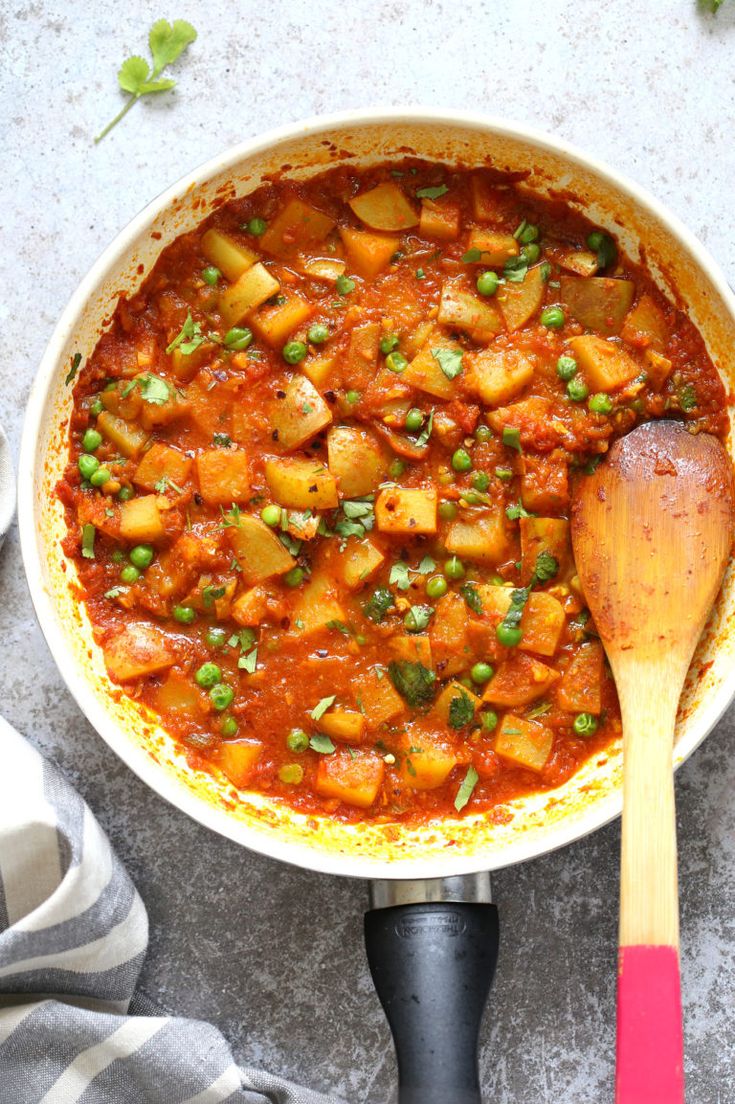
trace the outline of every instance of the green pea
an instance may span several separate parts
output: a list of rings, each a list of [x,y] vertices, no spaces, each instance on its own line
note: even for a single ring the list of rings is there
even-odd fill
[[[221,712],[228,708],[231,704],[234,698],[234,692],[230,687],[223,683],[216,683],[209,691],[209,696],[213,706],[216,711]]]
[[[424,419],[423,413],[417,408],[412,408],[406,413],[405,424],[405,428],[410,432],[418,431],[422,426]]]
[[[488,425],[481,424],[476,429],[474,435],[476,440],[483,443],[492,439],[493,434],[491,429]]]
[[[298,764],[285,764],[280,767],[278,773],[279,780],[284,784],[297,785],[302,782],[304,775],[304,770],[302,766]]]
[[[408,365],[408,359],[399,352],[395,351],[387,355],[385,363],[389,370],[397,374],[403,373]]]
[[[473,683],[480,685],[487,683],[492,677],[494,672],[492,666],[485,662],[478,662],[473,665],[470,672],[470,676]]]
[[[263,219],[259,217],[254,217],[250,219],[246,225],[247,232],[253,236],[258,237],[262,236],[265,232],[267,227],[267,222]]]
[[[216,664],[212,662],[205,662],[196,672],[194,677],[197,684],[204,689],[208,689],[221,682],[222,674],[220,667]]]
[[[498,721],[498,717],[496,712],[492,710],[482,711],[480,718],[481,727],[486,731],[492,731],[497,727]]]
[[[237,722],[234,717],[229,716],[222,719],[220,730],[223,737],[228,738],[235,736],[237,734],[239,727]]]
[[[487,297],[495,295],[500,285],[500,279],[494,271],[489,270],[480,274],[477,279],[476,284],[477,289],[480,294]]]
[[[563,355],[558,358],[557,363],[556,370],[558,377],[564,381],[568,381],[576,375],[578,369],[576,360],[572,357],[567,355]]]
[[[440,598],[446,594],[448,589],[448,585],[446,579],[440,575],[436,575],[428,580],[426,586],[426,593],[429,598],[434,599]]]
[[[296,566],[286,573],[283,578],[286,585],[293,588],[299,586],[303,581],[305,574],[303,568]]]
[[[274,504],[269,504],[262,509],[261,514],[261,518],[265,524],[273,528],[279,525],[281,520],[281,508]]]
[[[578,735],[585,736],[590,736],[594,734],[598,727],[598,720],[592,713],[585,712],[577,715],[574,720],[573,725],[574,730]]]
[[[398,479],[404,473],[406,466],[403,460],[396,458],[391,463],[389,467],[389,475],[394,479]]]
[[[359,392],[355,390],[348,390],[345,396],[346,400],[350,405],[354,405],[359,402],[361,397]]]
[[[514,647],[518,645],[522,638],[523,634],[521,629],[508,626],[501,622],[496,629],[496,636],[500,644],[509,647]]]
[[[399,338],[397,334],[387,334],[382,337],[380,341],[380,352],[386,356],[395,350],[398,346],[399,342]]]
[[[220,270],[216,267],[211,265],[204,268],[201,273],[202,278],[206,284],[213,287],[217,284],[221,274]]]
[[[307,734],[303,729],[297,728],[293,728],[286,738],[286,744],[289,750],[295,753],[301,753],[307,750],[309,746],[309,738]]]
[[[465,574],[465,569],[461,561],[455,556],[453,556],[444,563],[444,573],[447,578],[455,581],[463,578]]]
[[[599,268],[606,268],[614,264],[617,258],[617,248],[615,243],[611,236],[600,230],[597,230],[590,233],[587,239],[587,244],[590,249],[597,253]]]
[[[596,393],[589,398],[588,405],[590,411],[597,414],[606,415],[612,412],[613,406],[613,402],[609,395],[602,393]]]
[[[140,578],[140,571],[133,564],[128,564],[123,567],[120,572],[120,578],[123,583],[128,584],[133,584]]]
[[[465,448],[459,448],[452,454],[451,463],[453,469],[458,472],[466,472],[472,469],[472,460],[470,455]]]
[[[172,614],[175,620],[183,624],[190,624],[196,620],[196,613],[194,609],[190,607],[181,605],[178,605],[173,608]]]
[[[305,343],[300,341],[290,341],[282,348],[282,354],[285,361],[290,364],[294,365],[302,361],[307,354],[307,347]]]
[[[450,501],[444,501],[439,504],[438,511],[439,517],[443,520],[452,520],[457,516],[458,509],[455,503]]]
[[[147,544],[142,544],[133,547],[130,551],[129,556],[130,562],[139,569],[143,570],[150,566],[154,558],[155,553],[153,547]]]
[[[537,241],[539,235],[539,230],[538,226],[531,224],[526,224],[517,236],[517,240],[522,244],[526,244]]]
[[[206,643],[211,647],[217,649],[222,648],[225,644],[228,638],[227,630],[219,626],[211,626],[207,631],[205,635]]]
[[[314,323],[309,329],[307,335],[308,341],[313,344],[322,344],[329,340],[330,334],[328,327],[322,323]]]
[[[565,315],[563,309],[559,306],[554,305],[547,307],[541,312],[540,319],[542,325],[548,328],[557,330],[563,328],[565,321]]]
[[[584,401],[588,397],[589,390],[585,382],[576,376],[568,381],[566,389],[568,397],[573,401],[578,402]]]
[[[236,350],[241,350],[246,348],[252,343],[253,339],[252,331],[246,327],[233,327],[225,334],[224,341],[224,345],[228,348]]]
[[[82,445],[86,453],[93,453],[102,443],[103,437],[96,429],[88,428],[83,435]]]
[[[91,405],[89,409],[91,416],[98,417],[102,413],[104,409],[104,405],[100,398],[96,398]]]
[[[120,490],[117,495],[118,499],[123,502],[131,500],[134,496],[134,492],[132,488],[127,486],[123,486]]]
[[[96,457],[86,453],[79,455],[78,463],[78,467],[81,474],[85,479],[91,479],[91,476],[96,472],[100,465]]]
[[[335,283],[335,287],[338,294],[343,296],[351,293],[356,287],[355,281],[344,275],[337,276]]]
[[[97,470],[88,478],[93,487],[101,487],[111,479],[111,472],[106,467],[98,467]]]
[[[478,471],[473,474],[471,482],[473,487],[477,490],[483,493],[487,491],[490,484],[490,477],[486,472]]]
[[[523,246],[521,250],[522,255],[525,257],[529,264],[534,264],[539,260],[541,252],[541,248],[537,243],[533,242]]]

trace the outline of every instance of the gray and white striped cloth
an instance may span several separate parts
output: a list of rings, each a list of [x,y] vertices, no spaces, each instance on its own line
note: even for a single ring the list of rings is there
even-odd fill
[[[136,1015],[135,987],[147,946],[148,927],[145,906],[90,810],[73,788],[17,733],[0,719],[0,1104],[320,1104],[338,1103],[261,1071],[237,1066],[221,1033],[209,1023],[158,1015]]]

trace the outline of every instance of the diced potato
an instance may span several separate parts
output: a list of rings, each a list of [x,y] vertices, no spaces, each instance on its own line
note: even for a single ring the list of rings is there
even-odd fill
[[[414,535],[435,533],[437,528],[437,488],[413,488],[389,487],[380,492],[375,504],[375,513],[377,526],[380,531],[393,534],[404,533]]]
[[[489,406],[498,406],[508,402],[517,396],[532,380],[536,366],[532,359],[516,349],[495,349],[491,347],[479,351],[468,358],[470,362],[470,371],[467,378],[467,384],[477,392],[484,403]]]
[[[459,557],[480,563],[499,564],[505,559],[508,549],[508,543],[504,515],[500,508],[489,511],[474,510],[462,514],[450,524],[446,534],[445,544],[448,552]]]
[[[528,583],[533,575],[538,557],[541,552],[549,552],[559,563],[559,571],[555,581],[563,579],[570,568],[572,556],[568,520],[561,517],[521,517],[519,524],[521,544],[522,578],[524,585]]]
[[[349,200],[349,205],[360,220],[373,229],[381,231],[399,231],[415,226],[419,221],[417,214],[396,182],[385,182]]]
[[[241,409],[231,390],[223,388],[210,370],[204,368],[186,388],[186,395],[189,406],[189,416],[199,431],[210,440],[216,432],[232,436],[233,416],[235,410]]]
[[[339,558],[339,568],[344,583],[350,589],[357,589],[364,585],[376,572],[385,560],[383,553],[373,544],[367,540],[355,540],[351,538]]]
[[[170,643],[162,629],[147,622],[125,624],[126,625],[105,642],[103,649],[107,670],[111,678],[118,682],[126,682],[158,673],[171,667],[176,659]]]
[[[322,796],[337,799],[347,804],[366,809],[376,801],[383,780],[385,765],[379,755],[368,750],[351,751],[347,749],[338,749],[334,754],[321,756],[318,766],[315,788]]]
[[[363,713],[336,708],[328,711],[319,719],[318,726],[321,731],[337,741],[352,744],[359,744],[363,739],[366,729],[366,721]]]
[[[178,715],[185,719],[195,714],[200,703],[200,697],[201,691],[192,682],[191,678],[178,673],[174,670],[170,672],[163,683],[155,692],[155,701],[156,707],[159,711]]]
[[[331,621],[344,621],[348,618],[338,598],[339,588],[331,573],[325,569],[315,570],[306,585],[295,593],[291,616],[291,632],[297,635],[307,636],[326,629]]]
[[[372,279],[387,266],[398,247],[399,239],[394,236],[363,231],[345,227],[339,230],[351,271],[366,279]]]
[[[236,789],[243,789],[249,782],[264,746],[258,741],[250,740],[241,740],[235,741],[229,740],[221,743],[218,758],[220,768]]]
[[[554,514],[562,512],[569,506],[569,478],[567,457],[563,450],[555,450],[551,453],[544,455],[525,454],[522,459],[521,498],[523,506],[529,511],[541,514]]]
[[[274,438],[280,450],[289,451],[298,448],[313,437],[332,422],[332,415],[328,405],[310,381],[301,374],[296,374],[289,380],[282,398],[276,398],[270,407],[270,416],[273,429],[278,436]]]
[[[243,580],[247,585],[253,586],[275,575],[284,574],[294,566],[295,561],[272,530],[258,518],[241,513],[236,524],[226,526],[225,533],[240,567]]]
[[[594,391],[612,391],[635,378],[640,372],[639,366],[620,345],[595,335],[585,335],[569,339],[569,344],[573,355],[576,359]]]
[[[300,366],[303,373],[317,389],[323,389],[327,387],[332,376],[335,370],[335,359],[334,355],[317,355],[315,356],[309,356]]]
[[[293,457],[284,457],[277,459],[266,459],[264,466],[266,479],[273,496],[280,505],[290,508],[304,510],[310,509],[314,510],[335,508],[338,504],[337,486],[333,474],[317,459],[304,459]]]
[[[367,674],[362,674],[353,682],[353,692],[356,703],[365,717],[369,729],[373,730],[394,719],[405,711],[404,701],[393,686],[386,669],[372,669]]]
[[[471,231],[468,243],[468,250],[480,250],[481,256],[476,263],[489,267],[502,267],[507,260],[519,255],[520,249],[519,243],[512,234],[484,229],[475,229]]]
[[[218,351],[218,347],[214,342],[206,341],[189,353],[184,353],[179,346],[170,353],[172,371],[177,381],[185,382],[191,379],[203,365],[213,358],[213,354]]]
[[[515,332],[537,313],[543,302],[546,287],[543,277],[543,267],[539,265],[529,270],[524,280],[519,283],[508,281],[500,288],[496,296],[499,308],[508,331]]]
[[[502,194],[480,170],[472,173],[470,180],[470,187],[473,215],[476,220],[487,222],[495,222],[502,218],[503,213]]]
[[[542,771],[551,753],[553,745],[553,731],[540,723],[524,719],[510,712],[504,717],[495,741],[494,751],[500,756],[516,765],[537,772]]]
[[[555,654],[565,620],[564,610],[560,602],[550,594],[541,591],[531,593],[523,612],[520,624],[523,636],[518,647],[521,651],[533,652],[549,657]],[[504,618],[511,603],[512,588],[487,584],[477,584],[476,588],[480,597],[485,615],[489,616],[493,622],[498,623]]]
[[[645,347],[650,348],[660,353],[665,348],[668,337],[668,332],[665,315],[653,298],[648,293],[644,293],[626,317],[621,330],[621,337],[629,344],[639,347]]]
[[[316,513],[315,514],[308,510],[304,511],[286,511],[287,530],[296,540],[312,540],[317,536],[320,523],[320,516]]]
[[[434,713],[444,725],[449,726],[450,722],[450,712],[452,703],[455,698],[464,696],[469,700],[476,712],[482,705],[481,698],[455,680],[445,686],[437,698],[433,708]]]
[[[250,483],[248,457],[244,451],[218,448],[202,451],[196,458],[197,474],[201,496],[208,504],[225,505],[247,502],[250,492]]]
[[[401,382],[438,398],[448,401],[457,395],[459,376],[451,380],[446,376],[434,354],[437,351],[454,351],[462,353],[462,346],[444,335],[437,329],[429,335],[428,339],[401,375]]]
[[[341,363],[341,374],[343,387],[363,391],[374,378],[376,373],[381,333],[380,323],[371,322],[354,328],[351,333],[349,345]]]
[[[154,494],[134,498],[122,503],[120,517],[120,535],[122,540],[134,543],[147,542],[154,542],[164,537],[165,531],[159,507],[159,496]]]
[[[336,282],[339,277],[344,274],[346,265],[344,260],[333,258],[315,258],[305,261],[301,266],[301,270],[304,274],[331,284]]]
[[[467,637],[468,611],[464,599],[460,594],[451,591],[436,603],[435,614],[430,623],[430,640],[435,669],[440,677],[446,677],[466,669],[471,662],[472,652]]]
[[[230,236],[215,229],[210,229],[202,236],[201,247],[205,257],[222,272],[228,281],[235,282],[249,268],[253,266],[259,258],[253,250],[240,243]]]
[[[419,232],[421,236],[445,241],[456,240],[459,235],[460,225],[460,209],[455,203],[443,199],[435,200],[423,198],[420,214]]]
[[[588,251],[572,250],[560,254],[555,258],[558,264],[562,267],[581,276],[586,277],[594,276],[598,269],[598,258],[596,253]]]
[[[298,252],[306,250],[322,242],[329,234],[335,224],[331,217],[305,203],[299,199],[295,198],[288,201],[286,205],[270,222],[265,232],[259,239],[259,245],[265,251],[279,257],[288,257]]]
[[[178,391],[169,386],[169,397],[164,403],[156,403],[144,400],[141,407],[140,420],[144,430],[150,430],[156,426],[167,425],[189,412],[189,405],[187,400],[183,398]]]
[[[117,450],[126,458],[135,458],[142,449],[148,438],[148,433],[139,426],[129,423],[106,410],[97,417],[97,427],[101,434],[114,445]]]
[[[646,371],[650,382],[655,389],[660,390],[668,378],[673,368],[673,362],[653,349],[649,348],[644,351],[644,357],[646,365]]]
[[[558,672],[534,657],[518,653],[500,665],[485,689],[484,700],[498,706],[507,707],[522,707],[544,696],[551,687],[559,678]]]
[[[232,604],[230,612],[231,617],[239,624],[246,627],[256,627],[264,620],[268,612],[268,595],[264,588],[257,586],[243,591]]]
[[[415,742],[410,738],[405,740],[399,761],[401,778],[406,786],[418,790],[429,790],[437,788],[445,782],[457,762],[456,752],[439,737],[422,734]]]
[[[137,467],[133,480],[136,485],[150,491],[155,490],[157,484],[165,479],[179,487],[185,484],[190,472],[192,460],[177,449],[156,441],[144,455]]]
[[[586,328],[608,336],[620,333],[626,315],[632,303],[635,287],[633,281],[603,277],[584,277],[562,276],[560,281],[561,287],[561,299],[572,316]]]
[[[314,306],[296,294],[291,294],[284,303],[262,307],[249,321],[252,330],[272,347],[279,348],[287,341],[291,334],[308,320],[314,312]]]
[[[478,342],[488,342],[505,328],[497,306],[490,300],[482,301],[455,281],[448,280],[443,284],[437,320],[442,325],[461,330]]]
[[[335,426],[329,432],[327,440],[329,469],[337,481],[339,492],[342,497],[351,498],[367,495],[375,491],[387,471],[387,460],[382,447],[370,431],[353,426]]]
[[[392,658],[399,661],[420,663],[431,671],[434,666],[430,637],[426,634],[404,633],[395,635],[389,639],[388,644]]]
[[[225,326],[231,327],[237,324],[248,314],[280,290],[280,284],[262,263],[258,262],[244,272],[236,282],[222,291],[219,298],[219,308]]]
[[[557,693],[557,703],[563,709],[573,713],[586,712],[599,714],[602,707],[603,646],[595,640],[582,645],[563,674]]]

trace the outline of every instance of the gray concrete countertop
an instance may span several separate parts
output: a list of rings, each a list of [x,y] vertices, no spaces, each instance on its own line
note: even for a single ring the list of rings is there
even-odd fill
[[[651,0],[645,5],[618,0],[493,3],[486,0],[374,0],[372,4],[283,0],[275,5],[185,2],[171,9],[141,0],[122,5],[54,0],[23,4],[0,0],[0,122],[5,156],[0,188],[3,235],[0,310],[0,419],[17,449],[26,395],[40,355],[63,305],[99,252],[145,203],[189,168],[244,137],[289,120],[355,106],[421,103],[480,110],[533,124],[574,142],[624,171],[668,203],[709,247],[735,283],[735,227],[731,215],[735,161],[735,0],[727,0],[716,18],[689,0]],[[4,659],[0,665],[0,709],[83,791],[132,873],[150,911],[151,946],[142,981],[147,994],[170,1010],[211,1019],[223,1029],[238,1056],[319,1087],[337,1089],[353,1104],[385,1104],[396,1076],[389,1035],[369,980],[360,939],[365,885],[284,868],[219,839],[162,802],[119,763],[83,718],[57,674],[32,613],[14,531],[0,554]],[[618,827],[611,826],[580,844],[493,879],[504,932],[498,975],[482,1039],[482,1077],[488,1099],[506,1104],[583,1104],[612,1099]],[[733,736],[735,712],[731,711],[677,778],[681,857],[683,972],[689,1101],[722,1104],[735,1100],[735,843]],[[120,108],[114,73],[124,56],[145,52],[148,27],[159,16],[189,18],[200,35],[177,73],[177,91],[136,107],[99,147],[91,138]]]

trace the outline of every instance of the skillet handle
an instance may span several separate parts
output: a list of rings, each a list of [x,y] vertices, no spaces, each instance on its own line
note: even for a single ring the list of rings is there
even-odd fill
[[[399,1070],[399,1104],[481,1104],[477,1051],[479,1028],[496,965],[499,935],[497,907],[487,902],[429,900],[424,902],[376,908],[365,914],[365,936],[368,961],[375,986],[391,1028],[395,1044]]]

